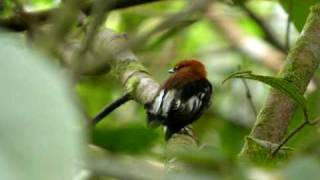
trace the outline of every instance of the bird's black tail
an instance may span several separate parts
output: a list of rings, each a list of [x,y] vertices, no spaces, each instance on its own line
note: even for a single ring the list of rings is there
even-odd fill
[[[91,123],[93,126],[99,122],[110,113],[123,104],[127,102],[132,99],[129,93],[127,93],[121,97],[109,105],[108,105],[101,110],[92,120]]]

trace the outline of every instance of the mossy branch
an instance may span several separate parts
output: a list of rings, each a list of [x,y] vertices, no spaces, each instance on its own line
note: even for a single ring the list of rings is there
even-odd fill
[[[286,59],[286,63],[280,72],[278,76],[293,83],[301,93],[305,92],[307,86],[319,65],[320,61],[320,4],[316,4],[312,8],[303,31],[296,44],[290,51]],[[297,106],[296,103],[287,96],[279,91],[274,89],[272,89],[263,107],[258,116],[255,124],[249,136],[251,138],[266,141],[271,143],[280,144],[287,132],[288,125]],[[248,146],[248,142],[246,142],[241,153],[242,156],[252,156],[252,150],[250,146]]]

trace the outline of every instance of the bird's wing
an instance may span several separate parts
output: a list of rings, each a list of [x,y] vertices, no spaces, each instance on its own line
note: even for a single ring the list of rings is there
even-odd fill
[[[189,115],[189,117],[190,117],[197,113],[204,108],[209,106],[210,105],[211,93],[210,91],[212,91],[210,86],[206,86],[208,87],[201,88],[196,94],[191,95],[188,99],[184,100],[181,98],[175,99],[173,104],[177,105],[174,107],[176,108],[172,108],[172,113],[176,115],[174,116],[185,115]]]
[[[170,112],[168,114],[168,118],[166,118],[163,124],[167,127],[165,135],[166,139],[168,139],[175,133],[179,131],[199,118],[203,113],[205,109],[209,107],[211,100],[212,88],[210,83],[200,83],[200,85],[197,81],[194,85],[189,85],[189,87],[185,87],[181,92],[177,91],[176,93],[181,95],[176,97],[173,101]]]
[[[160,125],[160,124],[177,126],[183,126],[188,124],[197,119],[202,113],[203,109],[209,106],[211,97],[211,93],[212,89],[210,83],[206,81],[198,81],[194,83],[179,89],[174,89],[166,90],[162,89],[158,94],[148,109],[148,124],[152,127],[156,127]]]
[[[156,97],[149,108],[148,109],[148,124],[152,127],[156,127],[163,123],[164,120],[167,119],[169,113],[172,108],[177,108],[175,102],[176,90],[168,90],[170,91],[165,90],[161,90]]]
[[[210,83],[206,80],[200,80],[202,81],[197,81],[184,87],[180,89],[175,93],[180,94],[179,98],[175,98],[175,102],[180,102],[178,103],[174,103],[179,105],[176,109],[172,109],[174,114],[187,114],[191,115],[198,112],[198,111],[203,109],[204,108],[209,106],[211,101],[212,87]]]

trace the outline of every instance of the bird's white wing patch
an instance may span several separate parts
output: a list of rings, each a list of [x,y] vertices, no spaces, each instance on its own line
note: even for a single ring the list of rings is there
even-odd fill
[[[202,103],[201,102],[201,101],[198,96],[192,96],[186,103],[187,111],[185,112],[189,112],[196,111],[200,108]]]
[[[169,112],[172,105],[173,100],[175,99],[175,95],[176,91],[174,90],[169,90],[164,96],[162,103],[161,110],[162,108],[161,115],[165,117],[168,116],[168,112]]]
[[[175,90],[171,90],[167,91],[161,90],[159,94],[155,99],[149,112],[153,114],[158,114],[162,116],[163,117],[167,117],[171,107],[173,103],[172,103],[175,98],[176,91]]]
[[[164,92],[162,89],[159,94],[155,99],[150,110],[150,113],[154,114],[158,114],[160,111],[160,109],[162,102],[164,94]]]

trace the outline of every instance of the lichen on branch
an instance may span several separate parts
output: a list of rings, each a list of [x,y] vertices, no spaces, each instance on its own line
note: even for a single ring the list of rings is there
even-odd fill
[[[96,41],[94,47],[96,52],[101,54],[105,53],[113,56],[112,57],[104,56],[109,60],[113,74],[121,81],[126,91],[131,94],[132,98],[143,105],[149,102],[151,102],[156,95],[160,86],[150,75],[145,67],[139,62],[137,57],[133,53],[127,46],[127,39],[125,35],[117,34],[112,31],[108,29],[102,29],[96,37]]]

